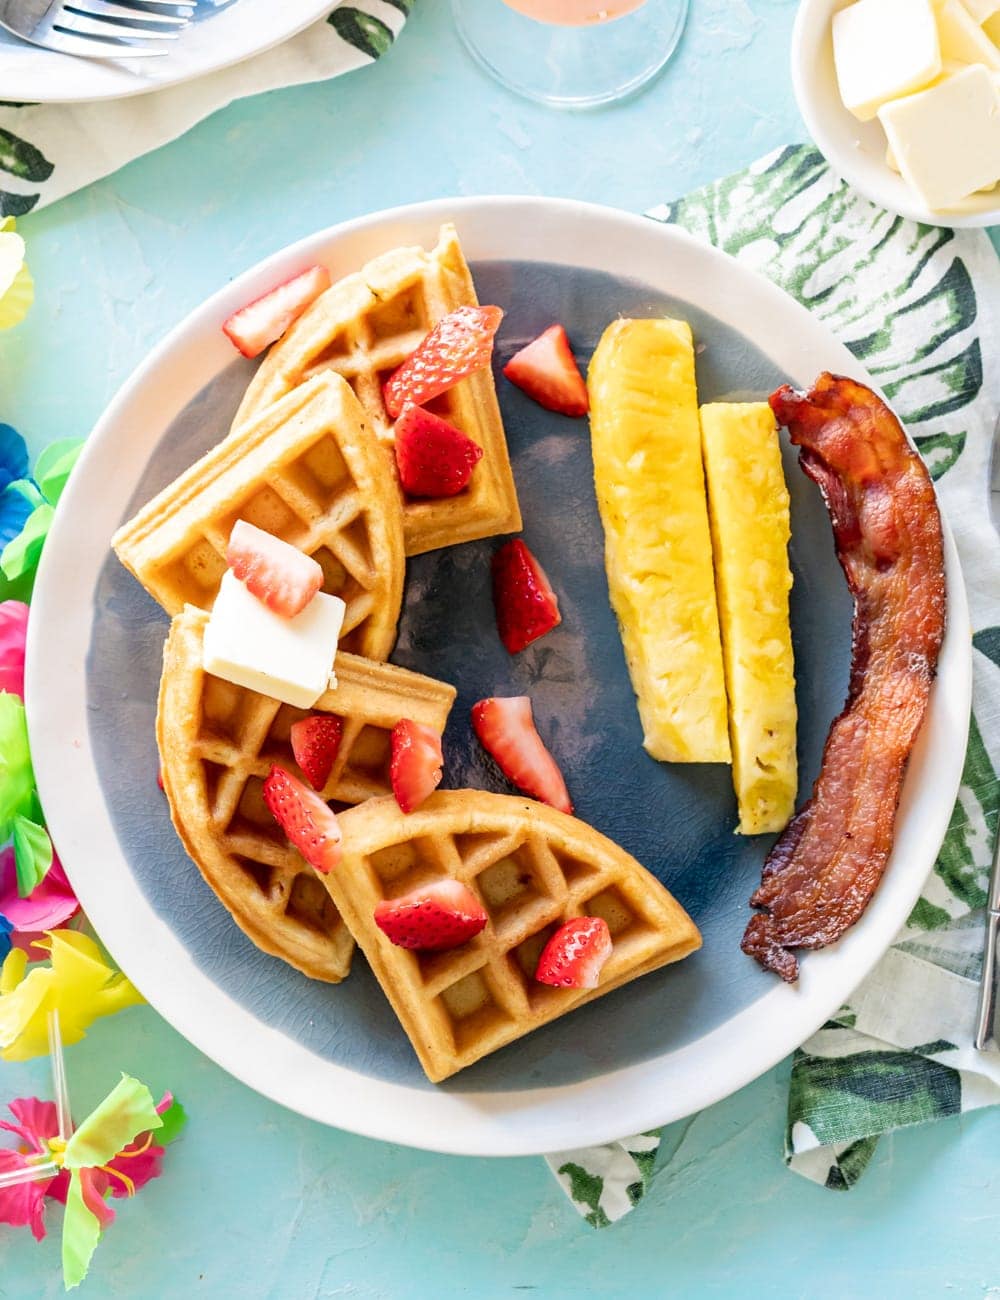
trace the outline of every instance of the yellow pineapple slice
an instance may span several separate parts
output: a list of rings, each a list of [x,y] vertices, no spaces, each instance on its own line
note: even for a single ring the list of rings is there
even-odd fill
[[[797,789],[795,680],[789,618],[789,592],[793,581],[786,552],[790,533],[789,497],[783,473],[776,420],[767,403],[721,404],[702,405],[700,414],[728,697],[734,785],[739,806],[739,832],[746,835],[782,831],[793,813]]]
[[[617,616],[643,728],[645,749],[656,759],[681,762],[729,762],[730,756],[723,665],[701,447],[692,334],[686,322],[660,318],[616,321],[606,329],[591,362],[588,379],[596,494],[605,534],[605,556],[611,603]]]

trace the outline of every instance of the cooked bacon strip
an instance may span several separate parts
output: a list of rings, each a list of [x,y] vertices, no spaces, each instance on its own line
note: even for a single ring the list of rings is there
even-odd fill
[[[770,397],[771,408],[799,447],[801,469],[818,484],[830,513],[838,558],[855,601],[850,682],[846,706],[831,728],[812,795],[772,848],[750,904],[765,909],[751,918],[741,944],[743,951],[790,983],[798,977],[797,948],[821,948],[837,940],[862,915],[884,872],[893,841],[896,808],[907,760],[925,713],[944,630],[945,590],[941,525],[931,480],[894,415],[870,388],[825,372],[806,396],[784,386]]]

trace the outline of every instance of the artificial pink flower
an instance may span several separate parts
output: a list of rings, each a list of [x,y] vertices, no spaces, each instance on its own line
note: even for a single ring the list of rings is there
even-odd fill
[[[0,690],[14,694],[23,699],[24,683],[25,641],[29,610],[27,605],[20,601],[8,600],[0,603]]]
[[[161,1174],[165,1147],[153,1143],[151,1131],[139,1135],[103,1167],[80,1170],[83,1201],[104,1230],[115,1219],[115,1211],[104,1201],[108,1194],[115,1198],[129,1196]],[[0,1120],[0,1128],[16,1135],[22,1143],[20,1150],[0,1149],[0,1173],[28,1168],[51,1159],[50,1140],[58,1138],[58,1120],[56,1104],[32,1098],[21,1098],[10,1102],[8,1107],[16,1122]],[[70,1181],[70,1171],[61,1169],[55,1173],[37,1180],[0,1188],[0,1222],[15,1226],[29,1226],[37,1241],[45,1237],[44,1201],[51,1198],[65,1205]],[[174,1104],[173,1095],[167,1092],[156,1107],[156,1112],[163,1116]]]
[[[46,931],[63,927],[79,910],[80,906],[58,858],[55,854],[48,872],[27,898],[19,897],[13,846],[0,850],[0,916],[6,917],[13,927],[12,940],[20,947],[25,949],[32,960],[41,960],[49,954],[33,948],[33,941]]]
[[[0,1149],[0,1174],[26,1168],[50,1159],[47,1139],[58,1136],[57,1112],[54,1103],[40,1101],[34,1098],[20,1098],[9,1103],[9,1109],[17,1123],[0,1120],[0,1128],[13,1133],[21,1139],[24,1145],[21,1150]],[[57,1173],[33,1181],[0,1188],[0,1222],[15,1226],[29,1226],[37,1241],[45,1237],[44,1202],[47,1195],[65,1202],[69,1180],[68,1171],[61,1170]]]

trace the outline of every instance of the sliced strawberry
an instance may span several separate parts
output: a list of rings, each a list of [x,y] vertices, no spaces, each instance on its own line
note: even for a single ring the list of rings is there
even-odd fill
[[[504,368],[503,374],[539,404],[547,409],[570,416],[581,416],[587,413],[589,406],[586,384],[574,359],[565,330],[561,324],[554,324],[544,331],[540,336],[513,355]]]
[[[393,793],[399,806],[404,813],[410,813],[422,803],[440,783],[442,776],[443,754],[440,734],[428,726],[403,718],[394,726],[391,736],[391,751],[390,774]]]
[[[492,558],[493,596],[499,635],[509,653],[515,654],[562,622],[557,598],[540,564],[522,540],[514,539],[501,547]]]
[[[409,949],[435,951],[455,948],[481,932],[488,920],[488,915],[475,895],[465,884],[449,878],[418,888],[405,895],[380,902],[374,910],[375,923],[394,945]]]
[[[468,484],[474,468],[483,455],[483,449],[450,423],[418,406],[407,405],[394,427],[394,448],[401,484],[408,495],[416,497],[451,497],[462,491]]]
[[[252,359],[271,343],[277,340],[317,297],[331,286],[330,272],[323,266],[314,265],[249,303],[231,315],[223,324],[223,330],[242,354]]]
[[[338,865],[341,857],[341,831],[335,814],[321,797],[280,766],[273,764],[262,788],[265,803],[291,843],[316,870],[325,874]]]
[[[536,968],[535,979],[539,982],[556,987],[586,989],[597,988],[601,970],[612,952],[612,940],[607,922],[599,915],[570,919],[554,933],[542,951]]]
[[[492,356],[493,339],[504,313],[496,306],[463,306],[454,310],[437,323],[419,346],[386,381],[383,392],[386,409],[393,419],[398,417],[407,403],[419,405],[444,392],[466,376],[488,365]]]
[[[162,764],[158,767],[157,778],[157,785],[161,792],[165,792],[165,789]]]
[[[326,784],[339,750],[343,731],[343,721],[339,716],[328,714],[316,714],[298,720],[290,727],[290,738],[295,761],[315,790],[321,790]]]
[[[243,520],[237,520],[233,527],[228,544],[226,558],[236,577],[245,583],[250,592],[277,614],[290,619],[301,612],[319,590],[323,582],[323,572],[318,562],[279,538]]]
[[[531,702],[527,696],[508,698],[488,698],[477,703],[472,710],[473,727],[481,743],[496,761],[505,775],[525,793],[566,813],[572,813],[573,809],[562,775],[555,761],[543,743],[534,725]]]

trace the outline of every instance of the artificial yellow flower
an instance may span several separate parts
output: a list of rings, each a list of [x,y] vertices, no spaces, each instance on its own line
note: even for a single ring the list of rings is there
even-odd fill
[[[6,329],[17,324],[23,319],[33,302],[34,290],[32,278],[25,262],[25,247],[23,239],[15,231],[15,222],[12,217],[0,220],[0,329]]]
[[[84,934],[68,930],[54,930],[36,943],[50,952],[50,962],[27,967],[27,957],[21,949],[12,949],[0,969],[0,1058],[14,1062],[48,1054],[49,1047],[47,1020],[50,1010],[58,1011],[63,1044],[78,1042],[95,1019],[144,1001],[136,989],[122,973],[107,963],[96,943]]]

